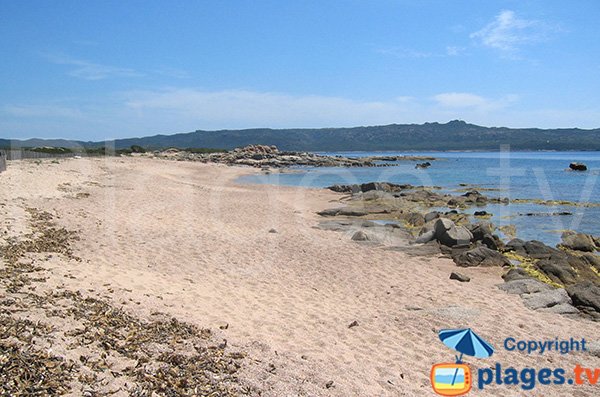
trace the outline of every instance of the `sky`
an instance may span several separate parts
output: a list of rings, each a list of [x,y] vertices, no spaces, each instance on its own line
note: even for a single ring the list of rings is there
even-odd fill
[[[457,119],[485,126],[560,128],[565,127],[600,128],[600,2],[596,0],[558,1],[446,1],[419,0],[175,1],[69,1],[0,0],[0,138],[24,139],[33,137],[95,140],[218,129],[340,127],[451,121]]]

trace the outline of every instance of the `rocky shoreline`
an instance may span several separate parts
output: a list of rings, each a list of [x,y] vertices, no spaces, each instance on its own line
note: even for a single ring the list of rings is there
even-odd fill
[[[355,242],[382,245],[414,255],[437,256],[442,255],[453,259],[459,268],[497,266],[505,269],[504,282],[499,288],[511,294],[519,294],[523,299],[525,305],[531,309],[600,321],[600,256],[596,255],[600,248],[600,238],[570,231],[563,233],[561,244],[554,248],[536,240],[528,241],[513,238],[506,242],[499,236],[498,229],[487,219],[489,214],[482,210],[471,215],[460,210],[491,203],[508,204],[508,199],[490,198],[475,190],[470,190],[461,195],[441,194],[426,187],[377,182],[358,185],[335,185],[327,188],[344,195],[339,198],[343,206],[325,210],[317,213],[327,219],[319,224],[319,228],[346,232]],[[451,279],[465,282],[469,278],[454,272]],[[448,207],[453,209],[445,212],[431,211],[431,207]],[[383,218],[388,222],[377,222]]]
[[[215,163],[231,165],[242,165],[263,168],[280,168],[298,166],[327,167],[382,167],[395,166],[397,161],[432,161],[436,159],[428,156],[375,156],[355,158],[340,156],[327,156],[307,152],[279,151],[276,146],[256,145],[251,145],[241,148],[237,148],[227,152],[209,153],[196,153],[184,150],[170,149],[158,152],[148,153],[144,155],[181,161],[196,161],[206,163]]]

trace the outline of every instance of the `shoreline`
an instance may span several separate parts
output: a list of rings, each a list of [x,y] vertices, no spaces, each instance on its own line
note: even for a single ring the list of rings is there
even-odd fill
[[[80,240],[73,242],[74,255],[81,257],[81,263],[58,255],[33,256],[32,261],[45,269],[47,287],[73,291],[107,299],[130,313],[149,319],[156,310],[213,331],[216,340],[227,339],[229,348],[246,352],[239,378],[263,392],[263,396],[300,395],[331,396],[368,395],[395,396],[401,393],[418,396],[430,391],[428,374],[432,363],[450,360],[453,354],[437,341],[436,329],[470,326],[500,348],[503,337],[553,339],[557,336],[593,338],[598,324],[529,310],[518,296],[509,295],[495,287],[502,282],[500,268],[465,269],[473,281],[459,284],[447,278],[457,268],[451,260],[442,257],[420,258],[354,242],[337,233],[315,229],[320,219],[316,212],[331,207],[340,195],[320,189],[238,184],[234,181],[240,174],[259,170],[219,165],[136,158],[112,158],[51,161],[19,163],[0,176],[6,187],[0,198],[8,236],[20,236],[27,231],[28,216],[24,209],[29,206],[53,213],[59,226],[78,231]],[[498,350],[496,360],[517,367],[567,366],[582,362],[600,367],[600,358],[588,354],[529,356]],[[518,395],[519,391],[494,386],[479,393],[492,396]],[[545,392],[550,396],[564,395],[563,389],[550,387]],[[594,395],[594,388],[581,387],[581,395]],[[347,328],[355,320],[359,326]]]

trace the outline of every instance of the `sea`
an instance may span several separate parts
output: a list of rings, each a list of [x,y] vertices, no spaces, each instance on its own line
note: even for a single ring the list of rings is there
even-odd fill
[[[336,184],[357,184],[375,181],[438,187],[441,193],[463,194],[467,189],[474,189],[489,197],[507,197],[512,200],[521,199],[552,201],[565,201],[577,204],[544,205],[537,203],[527,203],[493,204],[467,209],[463,212],[485,211],[492,214],[491,221],[497,226],[516,225],[516,236],[525,240],[538,240],[553,246],[560,242],[562,231],[571,230],[600,236],[600,152],[529,152],[504,150],[492,152],[317,152],[324,155],[352,157],[383,156],[428,156],[437,158],[428,169],[418,169],[414,166],[421,161],[399,161],[388,167],[295,167],[282,173],[243,176],[239,181],[245,183],[286,185],[304,187],[325,187]],[[587,165],[589,171],[579,172],[569,170],[570,162],[579,162]],[[498,233],[506,240],[511,236]],[[448,208],[436,208],[443,211]]]

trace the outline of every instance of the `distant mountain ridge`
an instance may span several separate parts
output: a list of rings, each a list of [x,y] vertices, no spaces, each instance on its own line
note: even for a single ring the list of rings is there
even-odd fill
[[[118,139],[113,142],[116,149],[128,148],[133,145],[138,145],[148,149],[158,149],[170,147],[187,148],[198,148],[203,147],[228,149],[254,144],[275,145],[282,150],[309,151],[343,151],[362,150],[366,151],[387,150],[409,151],[444,150],[499,150],[501,145],[510,145],[512,150],[600,150],[600,128],[587,130],[575,128],[555,129],[485,127],[456,120],[447,123],[399,124],[343,128],[299,129],[272,129],[264,128],[237,130],[199,131],[169,135],[159,135],[136,138]],[[107,142],[85,142],[81,141],[32,139],[23,141],[0,139],[0,147],[27,147],[52,146],[73,147],[77,146],[92,147],[104,146]]]

